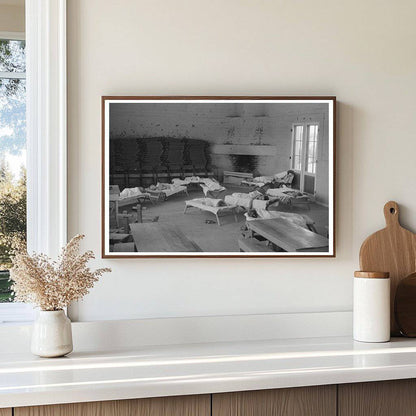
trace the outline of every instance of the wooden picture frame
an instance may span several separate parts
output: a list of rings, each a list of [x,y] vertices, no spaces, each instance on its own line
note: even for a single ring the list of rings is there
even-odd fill
[[[198,257],[202,258],[237,257],[335,257],[336,96],[102,96],[102,258],[157,258]]]

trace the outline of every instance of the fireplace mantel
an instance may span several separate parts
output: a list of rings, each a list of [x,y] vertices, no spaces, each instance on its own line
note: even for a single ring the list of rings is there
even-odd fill
[[[237,155],[242,155],[265,156],[275,156],[277,153],[277,147],[268,145],[242,145],[234,144],[224,145],[216,144],[212,146],[211,151],[214,154],[228,155],[232,154]]]

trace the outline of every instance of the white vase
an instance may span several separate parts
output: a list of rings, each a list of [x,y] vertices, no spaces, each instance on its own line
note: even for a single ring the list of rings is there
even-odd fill
[[[40,311],[38,316],[33,326],[31,349],[32,353],[41,357],[46,357],[50,358],[63,356],[69,353],[73,350],[72,335],[71,322],[62,309],[57,311]]]

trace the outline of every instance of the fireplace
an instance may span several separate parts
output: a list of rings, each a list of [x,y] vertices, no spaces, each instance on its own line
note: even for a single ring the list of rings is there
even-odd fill
[[[229,157],[231,161],[233,169],[236,172],[249,173],[253,174],[257,170],[258,162],[258,156],[254,155],[244,154],[230,154]]]

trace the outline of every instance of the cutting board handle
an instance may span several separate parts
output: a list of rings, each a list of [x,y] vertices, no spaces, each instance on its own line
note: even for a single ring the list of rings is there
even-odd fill
[[[394,201],[390,201],[385,204],[384,209],[384,214],[386,222],[386,226],[389,227],[395,227],[400,226],[399,219],[399,208],[398,204]]]

